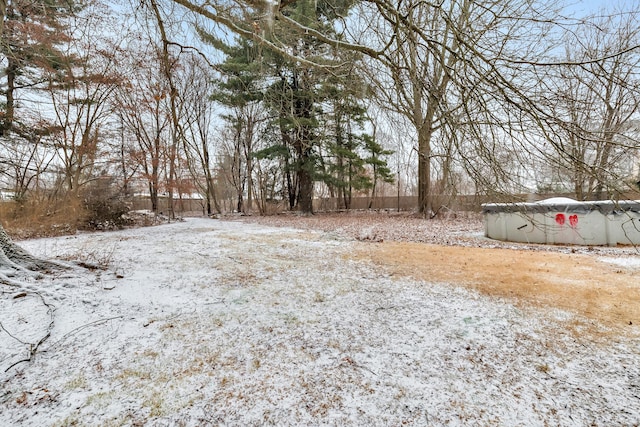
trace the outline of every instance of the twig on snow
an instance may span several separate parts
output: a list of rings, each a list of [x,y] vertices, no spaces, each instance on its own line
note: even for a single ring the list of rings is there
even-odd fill
[[[12,368],[19,364],[24,362],[28,362],[32,361],[35,356],[37,352],[39,347],[50,337],[54,324],[54,315],[55,307],[51,304],[47,303],[43,296],[39,292],[33,291],[27,291],[30,293],[37,295],[41,300],[43,304],[47,307],[47,311],[50,317],[50,321],[47,330],[46,334],[35,343],[28,343],[21,340],[10,333],[6,329],[1,323],[0,326],[8,335],[22,344],[29,346],[28,350],[29,354],[27,358],[17,361],[4,370],[4,372],[8,372]]]
[[[96,326],[107,322],[112,320],[124,318],[121,314],[120,316],[116,316],[108,318],[102,319],[97,320],[80,326],[70,331],[64,335],[51,346],[54,347],[58,345],[67,338],[72,335],[76,334],[82,330],[92,326]]]
[[[0,284],[1,284],[13,287],[21,287],[22,285],[21,283],[10,278],[4,274],[0,272]]]

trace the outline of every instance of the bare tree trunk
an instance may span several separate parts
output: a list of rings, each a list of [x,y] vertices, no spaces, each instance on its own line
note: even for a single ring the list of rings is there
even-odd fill
[[[168,193],[168,202],[169,218],[175,218],[174,193],[175,185],[177,181],[176,176],[176,168],[175,164],[177,153],[177,149],[176,145],[178,140],[174,137],[173,143],[170,148],[169,165]]]
[[[169,42],[165,29],[164,22],[162,18],[156,1],[152,0],[150,3],[153,9],[155,15],[162,40],[163,46],[162,50],[161,67],[169,86],[170,106],[170,110],[173,128],[171,133],[172,139],[169,156],[169,173],[168,188],[169,198],[168,202],[169,218],[175,218],[173,195],[176,177],[175,162],[177,155],[177,149],[182,136],[181,128],[177,114],[177,98],[178,92],[173,79],[173,68],[168,48]]]
[[[157,187],[153,182],[149,182],[149,191],[152,208],[152,212],[155,214],[159,213],[158,212],[158,198]]]
[[[0,224],[0,268],[8,268],[13,270],[22,271],[26,270],[46,272],[52,270],[58,270],[66,268],[64,265],[38,258],[32,255],[14,243]]]
[[[18,70],[14,60],[9,55],[7,59],[8,64],[5,70],[7,81],[7,88],[5,91],[5,100],[6,104],[4,117],[1,124],[0,135],[6,135],[12,128],[14,119],[15,103],[14,97],[16,88],[15,81]]]
[[[426,215],[430,215],[432,208],[432,201],[430,189],[431,185],[431,167],[430,163],[431,159],[431,133],[429,129],[420,128],[418,134],[418,209],[421,214]]]
[[[287,193],[289,206],[289,210],[293,210],[298,198],[298,182],[295,181],[295,177],[292,176],[291,169],[290,155],[288,153],[284,160],[284,166],[286,182]],[[280,129],[281,137],[284,144],[288,147],[293,145],[291,138],[284,126],[283,114],[281,112]]]
[[[212,214],[211,206],[211,202],[213,202],[213,206],[215,209],[216,213],[221,213],[221,209],[215,193],[215,187],[211,173],[211,172],[208,166],[206,169],[206,176],[207,184],[206,182],[207,200],[207,214],[210,215]]]
[[[4,27],[4,22],[6,14],[7,0],[0,0],[0,35],[2,35]]]
[[[167,208],[168,212],[167,214],[170,220],[175,218],[174,195],[174,189],[176,180],[175,161],[175,136],[170,148],[169,159],[169,171],[167,183],[166,182],[168,193]]]
[[[376,196],[377,182],[377,168],[375,164],[373,166],[372,188],[371,189],[368,205],[368,210],[372,209],[373,203]]]
[[[247,196],[247,201],[244,208],[246,213],[250,214],[253,207],[253,166],[253,161],[252,157],[253,153],[253,137],[255,126],[253,118],[250,113],[247,116],[247,126],[245,138],[244,149],[246,168]]]
[[[313,214],[313,196],[314,190],[312,148],[312,140],[313,136],[308,124],[306,123],[300,125],[296,135],[295,147],[298,158],[297,173],[299,181],[298,206],[301,212],[308,214]],[[311,119],[312,115],[312,109],[313,107],[311,99],[302,99],[297,101],[295,106],[297,118]],[[295,79],[294,87],[298,90],[305,90],[307,85],[306,74],[298,75]]]

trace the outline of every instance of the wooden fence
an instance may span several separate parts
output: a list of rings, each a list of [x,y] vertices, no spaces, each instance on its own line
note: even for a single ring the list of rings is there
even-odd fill
[[[433,196],[433,209],[443,213],[464,211],[479,212],[483,203],[534,202],[552,197],[572,197],[572,194],[550,193],[548,194],[524,194],[499,196],[493,195],[483,195]],[[367,210],[412,211],[417,209],[418,201],[417,196],[391,197],[377,197],[372,199],[368,197],[354,197],[351,201],[350,210]],[[206,214],[206,208],[205,201],[200,199],[176,199],[173,204],[177,214]],[[344,210],[344,204],[337,198],[316,198],[312,204],[315,212],[331,212]],[[269,202],[266,210],[266,214],[275,214],[287,211],[289,207],[285,201]],[[151,209],[149,197],[137,197],[132,200],[132,210]],[[222,200],[220,204],[223,211],[227,213],[233,212],[235,208],[235,202],[230,200]],[[164,198],[158,198],[159,212],[168,213],[168,200]],[[640,192],[630,192],[623,195],[620,199],[640,200]],[[258,213],[259,209],[255,204],[251,212]]]

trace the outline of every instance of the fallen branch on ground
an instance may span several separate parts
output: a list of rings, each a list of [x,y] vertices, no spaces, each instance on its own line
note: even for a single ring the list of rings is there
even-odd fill
[[[44,336],[39,339],[36,343],[28,343],[11,334],[0,321],[0,329],[7,333],[10,337],[24,345],[28,346],[28,357],[17,361],[10,365],[4,372],[8,372],[12,368],[21,363],[32,361],[41,345],[50,337],[54,324],[54,315],[55,307],[47,302],[40,293],[33,291],[29,291],[27,292],[38,296],[42,302],[47,308],[50,320],[47,330]]]

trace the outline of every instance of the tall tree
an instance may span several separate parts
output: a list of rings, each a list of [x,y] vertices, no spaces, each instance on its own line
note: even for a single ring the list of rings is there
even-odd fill
[[[508,61],[517,55],[527,55],[526,37],[535,33],[533,26],[524,27],[524,23],[533,22],[533,15],[540,14],[540,4],[529,0],[502,2],[483,0],[452,0],[436,3],[409,1],[396,4],[381,2],[375,4],[375,14],[367,9],[375,23],[374,44],[385,47],[384,53],[376,57],[375,63],[383,65],[382,71],[372,65],[370,76],[376,87],[376,94],[382,104],[392,111],[403,115],[414,128],[416,140],[414,146],[418,159],[418,210],[425,215],[433,215],[433,166],[435,159],[440,159],[442,180],[447,180],[451,168],[452,154],[462,152],[460,159],[471,173],[481,178],[483,174],[477,173],[480,161],[488,161],[498,175],[501,165],[494,156],[470,155],[469,148],[489,155],[496,150],[485,148],[507,128],[513,128],[503,133],[516,131],[510,110],[517,110],[520,94],[515,66]]]
[[[214,114],[212,101],[208,97],[202,95],[212,93],[214,89],[213,77],[211,68],[200,56],[190,55],[186,61],[185,70],[182,76],[179,92],[184,110],[185,154],[189,170],[205,199],[205,208],[208,215],[221,212],[212,170],[213,164],[212,138]]]
[[[162,47],[159,55],[159,64],[161,72],[165,79],[168,87],[170,120],[171,128],[170,126],[171,141],[167,155],[168,167],[168,207],[170,219],[175,217],[174,200],[174,190],[176,186],[177,176],[177,156],[179,147],[182,145],[184,135],[178,112],[178,92],[176,87],[175,78],[176,68],[179,63],[179,56],[175,55],[170,52],[170,42],[165,23],[165,19],[163,16],[156,0],[150,0],[149,2],[152,14],[155,18],[161,41]]]
[[[250,212],[253,206],[254,192],[253,174],[254,170],[254,160],[257,142],[260,131],[260,127],[267,119],[263,104],[264,92],[262,88],[266,77],[263,68],[260,50],[247,40],[237,39],[235,45],[229,45],[209,35],[203,34],[203,37],[226,55],[226,60],[217,66],[221,76],[211,94],[211,99],[224,107],[227,112],[221,116],[227,123],[227,131],[231,134],[227,144],[227,152],[231,157],[232,172],[230,176],[230,181],[236,189],[238,212]],[[246,204],[244,198],[246,193]]]
[[[96,177],[93,174],[98,165],[105,165],[108,161],[108,152],[106,148],[107,130],[112,119],[113,94],[122,78],[119,74],[117,58],[123,52],[112,42],[114,27],[107,17],[108,11],[97,6],[91,7],[87,6],[68,28],[68,40],[64,52],[67,57],[74,57],[73,61],[61,63],[58,69],[48,69],[43,71],[43,78],[47,79],[47,92],[54,118],[50,122],[52,128],[60,130],[52,138],[57,154],[62,165],[63,179],[68,191],[74,196],[78,196],[81,185]]]
[[[265,101],[272,111],[280,131],[281,147],[270,152],[285,155],[287,170],[287,182],[289,203],[304,212],[310,213],[314,209],[312,204],[317,164],[317,146],[320,141],[317,131],[319,106],[322,101],[320,86],[329,74],[310,65],[314,59],[329,64],[338,64],[347,58],[337,58],[335,49],[316,42],[313,37],[299,31],[289,31],[290,27],[282,21],[273,21],[270,8],[266,10],[261,7],[239,11],[244,18],[244,25],[263,39],[286,40],[288,47],[286,51],[279,49],[272,43],[257,43],[248,40],[245,44],[258,53],[264,75],[263,80],[268,87],[265,93]],[[306,27],[336,33],[332,23],[340,16],[346,15],[352,3],[348,1],[333,3],[303,0],[281,5],[283,16]]]
[[[624,179],[628,178],[640,146],[636,136],[637,120],[640,102],[640,51],[634,48],[640,44],[639,10],[613,13],[605,14],[564,36],[565,56],[558,58],[559,66],[541,68],[537,95],[540,105],[548,111],[547,131],[543,136],[547,143],[541,153],[545,163],[551,165],[551,169],[557,171],[555,182],[570,184],[577,199],[600,199],[614,195],[624,190]]]
[[[322,121],[321,127],[324,133],[323,151],[320,160],[323,166],[323,180],[328,187],[332,196],[338,197],[340,208],[350,209],[353,195],[374,187],[373,178],[366,166],[368,162],[365,157],[373,138],[365,132],[365,125],[370,123],[361,99],[366,91],[366,84],[353,72],[348,79],[330,76],[325,81],[322,88],[324,97]],[[384,158],[379,158],[380,163],[385,165]]]
[[[166,183],[162,178],[164,169],[163,160],[166,155],[170,141],[170,131],[171,121],[167,99],[168,89],[164,77],[160,72],[157,66],[158,60],[157,51],[147,45],[147,50],[140,44],[136,57],[131,59],[132,63],[127,66],[123,60],[121,65],[126,71],[127,77],[118,88],[117,105],[124,125],[135,138],[135,147],[129,151],[136,164],[141,165],[142,178],[147,182],[153,212],[157,214],[159,207],[159,194]]]
[[[3,91],[4,100],[0,114],[0,134],[7,134],[14,126],[18,93],[21,89],[41,87],[49,82],[42,74],[42,70],[56,70],[73,59],[60,51],[60,46],[69,40],[65,20],[77,10],[77,6],[73,1],[59,0],[7,0],[3,4],[5,10],[3,14],[3,26],[0,51],[3,57],[1,63],[5,89]]]
[[[371,209],[376,195],[377,186],[379,181],[390,183],[394,183],[394,176],[387,162],[386,157],[392,155],[393,151],[384,149],[382,145],[375,140],[375,131],[373,136],[369,135],[363,135],[364,150],[368,157],[365,157],[365,163],[371,167],[371,190],[368,208]]]

